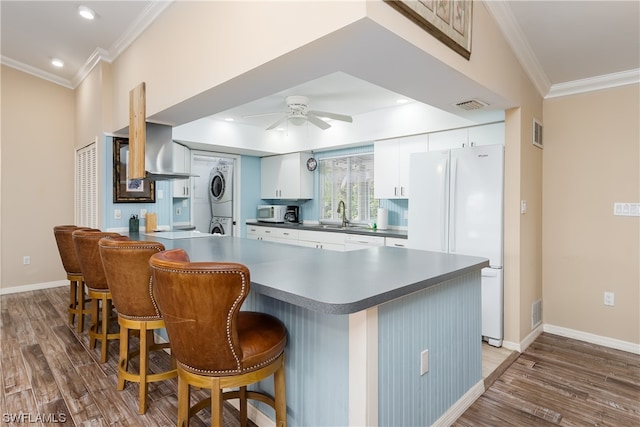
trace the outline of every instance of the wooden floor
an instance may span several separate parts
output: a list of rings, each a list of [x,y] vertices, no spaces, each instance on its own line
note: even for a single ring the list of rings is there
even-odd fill
[[[108,363],[99,364],[100,348],[89,350],[87,333],[79,334],[67,324],[66,306],[68,287],[0,296],[1,321],[0,328],[0,376],[2,387],[0,394],[0,426],[80,425],[103,426],[175,426],[177,407],[177,379],[149,385],[150,405],[146,415],[137,415],[138,386],[128,382],[123,392],[116,391],[118,342],[111,343]],[[459,426],[640,426],[640,356],[544,333],[520,356],[485,347],[484,361],[489,368],[483,375],[488,390],[453,424]],[[155,352],[152,358],[152,371],[159,372],[169,366],[170,361],[167,353]],[[225,404],[225,426],[238,426],[237,411]],[[204,411],[192,421],[191,426],[210,426],[210,413]],[[203,391],[192,391],[192,401],[203,396]]]
[[[640,355],[633,354],[544,333],[516,359],[488,389],[457,421],[453,426],[616,426],[640,426]]]
[[[0,395],[0,426],[61,426],[175,426],[177,411],[177,379],[149,384],[149,409],[145,415],[138,415],[138,384],[127,383],[123,391],[116,391],[117,376],[118,340],[110,344],[108,363],[100,364],[100,343],[93,350],[89,350],[87,333],[77,334],[76,326],[70,327],[67,323],[68,286],[0,296],[1,321],[0,328],[0,376],[2,388]],[[153,352],[151,366],[152,372],[160,372],[170,365],[169,355],[163,352]],[[237,411],[225,402],[224,426],[239,426]],[[210,412],[206,410],[191,420],[191,426],[210,426]],[[193,391],[191,401],[204,397],[203,391]]]

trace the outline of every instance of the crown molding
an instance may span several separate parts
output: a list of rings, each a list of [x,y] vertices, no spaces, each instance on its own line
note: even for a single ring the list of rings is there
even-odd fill
[[[7,66],[42,79],[46,80],[64,87],[70,89],[76,89],[69,80],[63,78],[35,67],[25,64],[21,62],[5,56],[0,56],[0,63]]]
[[[534,53],[524,34],[510,8],[507,1],[496,1],[484,0],[487,9],[493,17],[497,25],[505,37],[506,41],[512,48],[513,52],[541,96],[545,97],[550,90],[551,84],[547,76]]]
[[[627,85],[640,83],[640,68],[627,71],[614,73],[562,83],[552,85],[551,89],[545,97],[545,99],[581,93],[593,91]]]
[[[160,14],[172,4],[174,0],[157,0],[150,3],[108,51],[99,47],[94,51],[72,79],[68,80],[38,68],[23,63],[4,56],[0,56],[0,63],[40,78],[70,89],[75,89],[90,73],[97,64],[101,61],[112,62],[138,38],[154,21]]]

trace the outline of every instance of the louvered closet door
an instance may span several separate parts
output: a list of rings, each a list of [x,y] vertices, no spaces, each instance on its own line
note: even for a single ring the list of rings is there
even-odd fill
[[[98,228],[98,221],[97,200],[98,196],[97,179],[97,150],[95,142],[87,146],[76,151],[75,191],[75,203],[76,219],[75,221],[77,225]]]

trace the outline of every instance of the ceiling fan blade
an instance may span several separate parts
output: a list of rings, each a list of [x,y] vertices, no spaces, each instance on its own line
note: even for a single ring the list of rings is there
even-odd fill
[[[271,130],[276,128],[277,127],[287,119],[288,117],[289,116],[285,115],[279,119],[271,125],[270,126],[265,129],[267,130]]]
[[[317,111],[313,110],[315,111],[309,111],[309,114],[313,114],[319,117],[324,117],[332,119],[351,123],[353,120],[351,116],[334,113],[321,111]]]
[[[315,125],[323,130],[325,130],[332,126],[331,125],[322,120],[315,115],[309,112],[306,116],[308,121]]]

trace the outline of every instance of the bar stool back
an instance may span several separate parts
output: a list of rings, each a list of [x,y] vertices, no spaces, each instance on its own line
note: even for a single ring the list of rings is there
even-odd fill
[[[85,306],[85,298],[84,281],[72,237],[73,232],[80,229],[87,230],[91,229],[87,227],[81,227],[73,225],[60,225],[54,227],[54,234],[62,263],[70,283],[69,294],[68,323],[72,325],[77,314],[78,319],[77,328],[78,333],[84,332],[84,315],[89,313],[89,308]]]
[[[177,362],[178,378],[178,426],[188,426],[190,416],[210,404],[212,426],[222,426],[223,401],[227,399],[240,398],[240,422],[245,427],[247,419],[247,399],[255,399],[272,406],[276,414],[276,426],[283,427],[287,424],[284,359],[287,330],[281,321],[272,316],[262,313],[239,311],[250,290],[250,273],[246,266],[233,263],[203,262],[191,263],[186,252],[179,248],[152,255],[150,262],[152,270],[154,294],[164,319],[172,350]],[[248,391],[246,387],[273,375],[275,399],[262,392]],[[190,386],[211,389],[211,398],[203,400],[191,407],[189,402]],[[240,391],[222,392],[225,388],[236,388]]]
[[[120,328],[120,350],[118,372],[118,390],[123,390],[126,381],[139,383],[139,414],[146,413],[147,403],[148,383],[176,377],[175,363],[172,359],[172,369],[161,373],[149,374],[149,352],[169,348],[169,343],[156,344],[154,340],[154,330],[165,328],[165,324],[152,293],[151,272],[148,259],[154,254],[162,251],[166,248],[161,243],[149,241],[118,240],[108,237],[99,240],[99,248],[107,281],[118,316],[118,321]],[[139,332],[140,346],[138,350],[129,353],[129,338],[131,330]],[[129,360],[139,354],[139,370],[135,373],[129,371]]]
[[[108,355],[108,342],[119,338],[119,332],[109,333],[110,316],[112,309],[112,297],[106,279],[98,245],[99,240],[104,237],[127,239],[129,238],[116,233],[87,230],[75,230],[72,235],[81,270],[88,289],[88,295],[92,299],[89,335],[91,349],[95,348],[96,340],[101,342],[101,362],[106,363]]]

